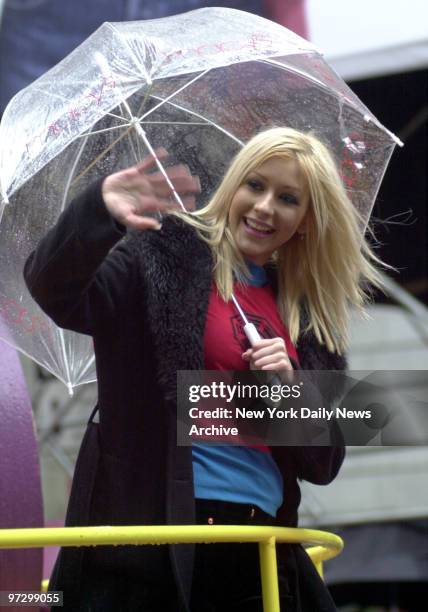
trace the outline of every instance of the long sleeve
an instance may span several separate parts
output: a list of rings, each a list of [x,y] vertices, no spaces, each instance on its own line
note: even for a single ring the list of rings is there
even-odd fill
[[[296,474],[299,479],[306,480],[314,484],[329,484],[336,476],[342,464],[345,455],[344,440],[340,429],[335,418],[328,421],[321,419],[311,419],[315,428],[319,427],[320,432],[324,435],[325,441],[323,446],[310,445],[293,447],[293,457],[296,468]],[[332,406],[332,398],[337,394],[329,392],[318,383],[320,378],[311,379],[312,372],[302,372],[297,373],[305,380],[305,393],[306,397],[303,401],[304,405],[314,408],[325,406],[329,410]]]
[[[345,452],[343,438],[339,426],[334,418],[328,420],[321,418],[301,419],[295,422],[291,419],[284,423],[284,429],[278,431],[279,441],[281,435],[290,441],[286,451],[289,460],[293,465],[293,471],[297,478],[316,484],[328,484],[335,478],[343,461]],[[300,382],[301,394],[298,400],[298,407],[305,406],[312,410],[316,410],[321,407],[331,408],[331,403],[312,378],[313,373],[295,367],[295,382]],[[289,404],[296,407],[296,400],[289,400]]]
[[[46,313],[61,327],[84,333],[93,335],[98,324],[110,321],[120,307],[121,301],[130,297],[125,290],[135,285],[129,279],[133,272],[132,257],[125,243],[113,248],[125,234],[125,228],[116,223],[107,211],[101,195],[101,180],[91,186],[84,194],[74,200],[61,215],[57,223],[42,240],[29,257],[24,268],[24,277],[31,295]]]
[[[296,474],[298,478],[316,484],[325,485],[333,481],[339,471],[345,456],[345,448],[342,446],[303,446],[293,448],[293,456],[295,460],[296,470]]]
[[[297,346],[299,357],[300,365],[308,380],[307,390],[311,387],[320,397],[320,401],[314,402],[315,407],[324,406],[330,409],[342,394],[344,386],[344,379],[342,375],[347,369],[347,356],[329,352],[326,347],[318,342],[313,332],[307,332],[302,335]],[[343,462],[345,455],[344,441],[340,428],[334,418],[326,424],[328,428],[332,446],[308,446],[290,447],[291,460],[297,477],[315,484],[328,484],[335,478]],[[304,314],[304,325],[307,321],[307,314],[305,309]]]

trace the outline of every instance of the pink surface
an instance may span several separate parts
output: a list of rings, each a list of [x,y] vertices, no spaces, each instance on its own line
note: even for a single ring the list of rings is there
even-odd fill
[[[43,527],[43,511],[37,446],[32,416],[31,405],[19,360],[16,351],[0,340],[0,528]],[[39,549],[0,550],[0,590],[39,590],[42,577],[42,561],[43,551]],[[0,319],[0,337],[7,337],[1,318]],[[21,607],[8,607],[8,612],[22,610]]]
[[[265,0],[266,13],[268,17],[293,31],[304,38],[308,39],[308,32],[304,0]]]

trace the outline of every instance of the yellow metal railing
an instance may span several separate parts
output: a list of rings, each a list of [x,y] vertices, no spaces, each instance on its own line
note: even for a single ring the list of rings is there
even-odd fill
[[[309,529],[255,526],[203,525],[169,526],[116,526],[13,529],[0,529],[0,548],[34,548],[48,546],[132,545],[150,544],[154,545],[192,543],[259,543],[263,606],[264,612],[280,612],[277,572],[276,543],[294,543],[311,544],[316,546],[307,550],[318,570],[322,575],[322,562],[339,554],[343,548],[343,542],[341,538],[331,533]]]

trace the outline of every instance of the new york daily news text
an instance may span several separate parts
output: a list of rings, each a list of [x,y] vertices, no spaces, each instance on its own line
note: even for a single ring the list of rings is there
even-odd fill
[[[415,371],[392,372],[378,371],[367,372],[295,371],[289,384],[273,384],[270,380],[272,373],[256,372],[180,371],[177,380],[177,444],[187,446],[200,439],[215,443],[286,445],[355,445],[428,444],[428,403],[424,401],[428,387],[428,373]]]
[[[256,399],[267,400],[274,403],[290,398],[299,399],[301,395],[301,387],[304,383],[290,385],[266,384],[228,384],[223,381],[212,381],[211,384],[193,385],[189,386],[189,401],[193,403],[199,403],[201,399],[216,399],[223,400],[228,404],[237,400],[252,400]],[[189,408],[189,415],[191,419],[217,419],[250,418],[261,419],[266,417],[273,418],[320,418],[330,420],[334,415],[338,418],[371,418],[371,410],[349,411],[345,408],[338,408],[331,410],[321,407],[314,410],[308,407],[301,406],[297,408],[280,409],[279,406],[266,405],[264,409],[252,410],[236,406],[232,409],[223,407],[217,407],[213,409],[206,409],[198,407]]]

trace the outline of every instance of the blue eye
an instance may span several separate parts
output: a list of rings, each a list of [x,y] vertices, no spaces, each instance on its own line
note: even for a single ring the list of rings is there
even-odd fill
[[[280,199],[287,203],[291,204],[298,205],[298,199],[293,194],[289,193],[284,193],[280,195]]]
[[[261,185],[260,181],[259,181],[255,179],[249,179],[247,180],[247,184],[251,189],[255,190],[259,190],[262,189],[262,185]]]

